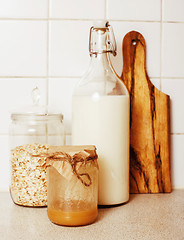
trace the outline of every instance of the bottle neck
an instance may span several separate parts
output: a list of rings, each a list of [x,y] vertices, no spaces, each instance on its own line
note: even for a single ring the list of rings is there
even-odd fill
[[[105,53],[105,52],[103,53],[91,54],[91,61],[90,66],[94,68],[95,68],[96,73],[98,73],[100,71],[109,71],[110,66],[109,61],[109,53]]]

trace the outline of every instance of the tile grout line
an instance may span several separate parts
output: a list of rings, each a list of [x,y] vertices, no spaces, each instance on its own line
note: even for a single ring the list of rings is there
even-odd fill
[[[40,79],[55,78],[80,78],[83,76],[55,76],[47,75],[49,76],[45,75],[47,76],[0,76],[0,79]]]
[[[163,21],[163,23],[174,23],[179,24],[184,23],[184,21]]]
[[[59,76],[56,76],[48,75],[48,78],[81,78],[83,76],[63,76],[65,75],[61,76],[63,75]]]
[[[0,78],[13,78],[11,79],[16,78],[25,78],[29,79],[32,78],[30,79],[35,78],[41,78],[39,79],[43,78],[47,78],[47,76],[20,76],[16,75],[18,76],[0,76]]]
[[[48,77],[51,78],[81,78],[81,76],[63,76],[65,75],[61,76],[63,75],[58,76],[54,76],[50,75],[47,76],[47,74],[44,76],[0,76],[0,80],[2,78],[13,78],[11,79],[16,78],[28,78],[26,79],[38,78],[42,79],[43,78],[44,79]]]
[[[183,133],[172,133],[171,131],[170,135],[177,135],[175,136],[179,135],[183,136],[184,135],[184,131]],[[0,133],[0,136],[9,136],[9,134],[7,133]],[[71,134],[73,133],[67,133],[64,135],[69,136],[73,135]]]
[[[163,0],[161,0],[161,16],[160,31],[160,91],[162,91],[162,57],[163,57],[162,55],[163,41],[162,42],[163,38]]]
[[[49,19],[47,18],[16,18],[14,17],[15,18],[11,17],[13,18],[9,17],[11,18],[6,17],[4,18],[0,17],[0,21],[46,21]]]
[[[184,79],[184,77],[168,77],[162,76],[162,79]]]
[[[107,0],[104,0],[104,18],[106,21],[107,17]]]
[[[48,97],[49,93],[48,95],[49,91],[49,33],[50,35],[49,30],[49,24],[50,8],[50,0],[48,0],[48,10],[47,15],[48,13],[47,28],[47,70],[46,85],[46,92],[47,90],[46,95],[46,103],[47,107],[49,103],[49,95]]]
[[[1,18],[0,16],[0,21],[32,21],[49,21],[47,20],[53,21],[51,20],[57,21],[55,20],[62,21],[95,21],[101,21],[105,19],[103,18],[104,19],[99,18],[101,19],[89,18],[90,19],[81,18],[7,18]],[[128,22],[139,22],[156,23],[160,23],[160,20],[140,20],[124,19],[108,19],[109,21]],[[184,23],[184,21],[163,21],[163,23],[174,23],[179,24]]]
[[[32,79],[39,78],[37,79],[53,78],[80,78],[83,76],[63,76],[65,75],[55,76],[50,75],[46,76],[48,75],[42,76],[20,76],[16,75],[18,76],[0,76],[0,79],[7,78],[12,78],[10,79],[16,78],[14,79],[21,78],[30,79],[34,78]],[[162,79],[183,79],[184,81],[184,76],[182,77],[169,77],[169,76],[167,77],[163,76]],[[150,76],[150,78],[154,79],[158,79],[162,78],[160,76],[156,77],[154,76]]]
[[[171,131],[170,135],[184,135],[184,133],[172,133]]]

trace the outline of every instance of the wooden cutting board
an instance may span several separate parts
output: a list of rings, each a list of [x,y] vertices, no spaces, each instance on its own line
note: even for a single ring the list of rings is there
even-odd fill
[[[130,193],[158,193],[171,192],[170,163],[170,97],[157,89],[151,82],[147,74],[146,67],[146,46],[144,38],[140,33],[133,31],[125,35],[123,42],[123,72],[121,78],[128,89],[130,94]]]

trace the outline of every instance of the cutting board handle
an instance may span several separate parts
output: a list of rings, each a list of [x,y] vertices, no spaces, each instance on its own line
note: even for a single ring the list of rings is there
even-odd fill
[[[134,70],[135,68],[141,71],[141,73],[145,75],[149,84],[153,85],[152,84],[148,76],[146,68],[146,45],[145,40],[141,33],[140,33],[136,31],[131,31],[126,34],[123,40],[123,47],[122,45],[123,53],[123,70],[121,78],[123,78],[123,73],[131,73],[132,78],[134,75]],[[139,47],[140,49],[138,52],[138,56],[136,56],[136,51]],[[133,80],[135,81],[138,79],[136,78]],[[136,60],[139,60],[137,63]],[[137,65],[138,63],[138,67]]]

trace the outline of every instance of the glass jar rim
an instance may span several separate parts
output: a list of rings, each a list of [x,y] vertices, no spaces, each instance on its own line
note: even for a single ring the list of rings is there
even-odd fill
[[[17,120],[38,120],[43,121],[54,120],[58,120],[62,121],[63,119],[63,115],[58,113],[43,114],[27,113],[12,113],[11,115],[11,119],[16,121]]]

